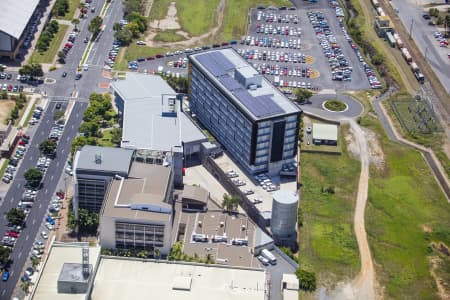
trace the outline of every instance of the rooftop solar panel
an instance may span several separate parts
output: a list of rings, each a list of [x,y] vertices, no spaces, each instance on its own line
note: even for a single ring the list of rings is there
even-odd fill
[[[222,53],[218,52],[209,52],[197,56],[197,60],[214,76],[217,77],[221,76],[225,74],[229,71],[235,68],[234,64],[231,63]]]
[[[246,90],[235,90],[233,93],[240,102],[253,114],[257,117],[265,117],[281,113],[285,112],[279,105],[274,102],[270,95],[266,95],[254,97]]]
[[[233,91],[237,89],[242,88],[241,84],[238,82],[233,78],[228,75],[225,75],[221,77],[220,76],[219,80],[224,86],[224,87],[230,91]]]

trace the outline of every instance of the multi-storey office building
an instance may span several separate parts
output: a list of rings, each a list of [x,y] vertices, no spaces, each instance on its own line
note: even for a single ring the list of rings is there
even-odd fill
[[[171,246],[171,237],[173,218],[172,200],[173,196],[173,173],[171,168],[160,165],[134,162],[131,167],[128,177],[115,176],[108,188],[100,218],[100,243],[102,247],[113,249],[133,249],[146,250],[159,249],[162,255],[167,255]]]
[[[117,148],[90,146],[84,146],[82,149],[76,152],[74,162],[74,174],[75,182],[74,205],[76,217],[78,208],[84,208],[92,211],[99,212],[102,206],[103,201],[108,186],[113,177],[116,175],[127,177],[129,172],[133,157],[134,150]]]
[[[233,49],[229,48],[189,55],[190,65],[190,85],[189,89],[190,103],[190,109],[198,119],[248,172],[253,173],[268,172],[272,174],[278,173],[284,164],[293,162],[296,157],[299,128],[299,117],[301,110],[273,86],[238,54]]]

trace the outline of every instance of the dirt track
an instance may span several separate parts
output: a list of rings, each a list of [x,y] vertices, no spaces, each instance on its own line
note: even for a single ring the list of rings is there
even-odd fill
[[[217,33],[222,26],[223,22],[225,6],[226,4],[226,0],[221,0],[218,5],[216,11],[217,20],[217,24],[207,32],[199,36],[189,37],[188,33],[180,30],[176,32],[188,39],[187,40],[178,42],[156,42],[152,40],[156,33],[151,33],[147,36],[145,40],[148,46],[153,47],[183,47],[196,45],[200,42],[217,34]]]

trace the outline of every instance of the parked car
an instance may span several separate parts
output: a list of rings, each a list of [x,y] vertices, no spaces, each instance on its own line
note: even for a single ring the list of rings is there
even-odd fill
[[[8,271],[4,271],[2,275],[2,281],[4,282],[8,281],[10,275]]]

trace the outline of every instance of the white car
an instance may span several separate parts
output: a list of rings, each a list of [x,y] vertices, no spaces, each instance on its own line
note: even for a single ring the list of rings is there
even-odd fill
[[[146,45],[146,42],[145,42],[141,40],[142,41],[138,41],[136,42],[137,44],[138,45]]]
[[[269,265],[269,260],[264,257],[260,255],[257,257],[260,262],[264,265],[266,266]]]
[[[48,239],[48,234],[44,231],[42,231],[41,234],[42,238],[47,239]]]

